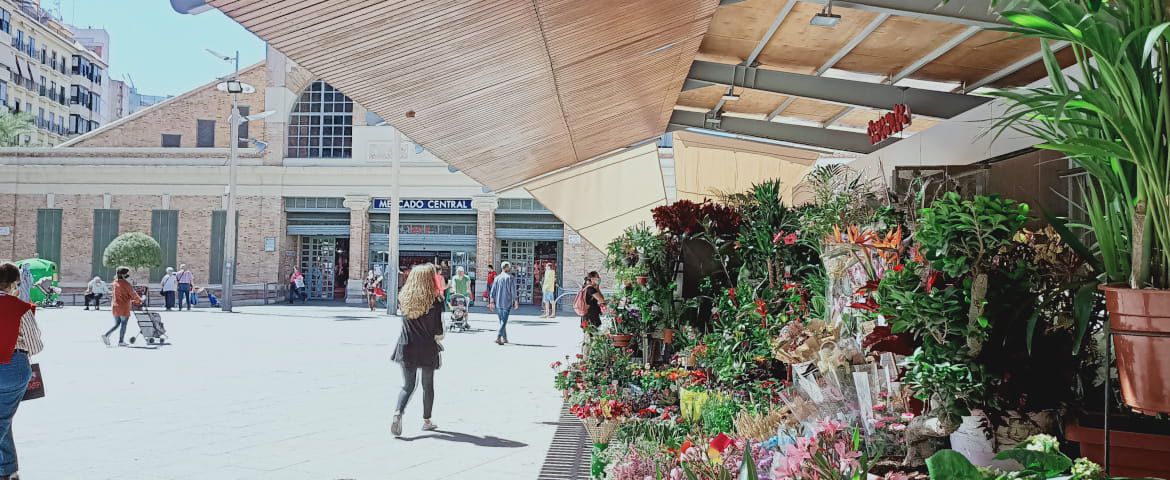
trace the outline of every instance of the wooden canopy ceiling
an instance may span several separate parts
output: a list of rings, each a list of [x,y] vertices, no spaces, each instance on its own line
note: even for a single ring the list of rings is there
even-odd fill
[[[825,7],[826,0],[725,0],[714,16],[696,59],[727,64],[751,65],[762,69],[909,86],[939,91],[966,93],[981,87],[1005,87],[1027,85],[1047,75],[1039,61],[1040,41],[1021,38],[988,29],[1000,21],[989,10],[987,0],[950,1],[951,8],[966,8],[967,15],[949,16],[938,11],[938,0],[863,0],[836,2],[832,12],[842,18],[836,27],[811,26],[810,20]],[[864,133],[867,123],[881,115],[882,111],[843,103],[793,96],[735,86],[733,90],[740,98],[733,101],[722,100],[731,82],[686,90],[679,96],[677,110],[723,112],[732,116]],[[906,134],[917,133],[936,124],[937,120],[918,116]],[[1071,63],[1071,52],[1067,48],[1057,53],[1063,62]],[[889,105],[900,103],[899,98],[889,98]]]
[[[407,0],[211,0],[207,1],[301,65],[385,119],[415,141],[485,185],[497,190],[663,133],[688,70],[718,4],[718,0],[530,0],[467,0],[445,1]]]

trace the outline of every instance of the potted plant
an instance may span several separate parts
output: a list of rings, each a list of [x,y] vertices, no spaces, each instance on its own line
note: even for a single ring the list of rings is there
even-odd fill
[[[103,265],[109,268],[124,266],[134,270],[146,268],[159,268],[162,263],[161,245],[147,234],[140,232],[129,232],[117,236],[104,250],[102,259]]]
[[[1106,296],[1123,401],[1135,411],[1147,414],[1170,412],[1170,322],[1170,137],[1170,45],[1163,2],[1156,0],[1129,0],[1110,2],[1083,0],[1005,2],[1014,9],[1002,15],[1015,25],[1007,30],[1041,40],[1051,86],[996,93],[1012,105],[999,127],[1013,127],[1044,140],[1038,147],[1063,153],[1087,173],[1088,179],[1080,184],[1082,201],[1094,234],[1094,242],[1084,242],[1061,222],[1056,222],[1068,242],[1091,259]],[[1048,41],[1067,42],[1076,55],[1079,78],[1064,75]],[[1091,319],[1082,313],[1080,331],[1085,332]],[[1078,300],[1083,304],[1093,301],[1088,289]]]

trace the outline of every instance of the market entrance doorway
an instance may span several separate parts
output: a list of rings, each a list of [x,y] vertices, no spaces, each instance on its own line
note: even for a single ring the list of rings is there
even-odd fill
[[[342,237],[314,236],[300,236],[300,266],[305,279],[306,294],[310,300],[336,300],[345,298],[345,290],[348,279],[348,261],[349,239]]]

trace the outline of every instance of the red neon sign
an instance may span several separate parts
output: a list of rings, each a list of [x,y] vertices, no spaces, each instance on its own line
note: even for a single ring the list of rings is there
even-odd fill
[[[904,104],[896,104],[891,112],[886,114],[874,121],[869,121],[867,132],[869,136],[871,144],[875,145],[884,141],[895,134],[901,132],[911,125],[912,121],[910,108]]]

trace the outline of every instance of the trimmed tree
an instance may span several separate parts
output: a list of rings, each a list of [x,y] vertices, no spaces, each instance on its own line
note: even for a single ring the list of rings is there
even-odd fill
[[[116,238],[108,245],[103,254],[103,263],[106,267],[113,268],[123,266],[134,269],[161,267],[162,259],[161,247],[158,242],[148,235],[141,232],[130,232],[121,235]]]

